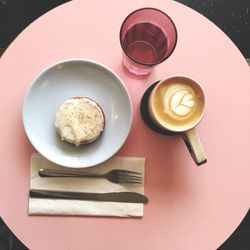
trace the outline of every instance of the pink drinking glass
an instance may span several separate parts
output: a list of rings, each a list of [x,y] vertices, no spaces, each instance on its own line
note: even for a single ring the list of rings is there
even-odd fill
[[[126,70],[134,76],[141,78],[145,77],[150,74],[154,66],[166,60],[171,55],[175,48],[177,41],[177,33],[175,25],[170,17],[162,11],[154,8],[142,8],[135,11],[128,15],[122,24],[120,31],[120,41],[123,52],[123,64]]]

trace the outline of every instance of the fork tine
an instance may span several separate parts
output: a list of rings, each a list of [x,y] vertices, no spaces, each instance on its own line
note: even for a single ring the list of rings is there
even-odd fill
[[[131,174],[142,175],[142,173],[137,172],[128,170],[120,169],[118,169],[119,172],[117,173],[124,173]]]
[[[122,173],[118,173],[117,176],[120,177],[124,177],[131,178],[129,177],[133,178],[133,177],[137,178],[141,178],[144,176],[134,174]]]
[[[135,179],[143,179],[143,177],[142,176],[128,175],[118,175],[118,178],[122,178]]]
[[[127,174],[120,174],[116,177],[121,178],[132,179],[136,179],[141,180],[142,178],[142,176],[133,175]]]
[[[118,182],[121,183],[142,183],[143,181],[142,180],[138,180],[126,179],[118,179]]]
[[[123,180],[119,181],[119,183],[123,183],[134,184],[141,184],[142,182],[143,181],[139,181],[127,180]]]
[[[137,181],[141,181],[144,179],[140,177],[120,177],[122,176],[118,177],[118,180],[126,180]]]

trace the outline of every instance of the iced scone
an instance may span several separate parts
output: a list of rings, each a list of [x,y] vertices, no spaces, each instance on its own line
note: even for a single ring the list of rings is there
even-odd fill
[[[91,99],[84,97],[74,97],[69,99],[62,103],[56,115],[55,126],[58,132],[62,139],[77,146],[95,141],[100,136],[104,129],[105,123],[105,119],[104,114],[100,106],[96,102]]]

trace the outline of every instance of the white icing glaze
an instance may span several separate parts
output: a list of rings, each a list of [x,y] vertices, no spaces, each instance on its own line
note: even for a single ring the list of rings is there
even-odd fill
[[[59,111],[57,112],[55,125],[62,139],[78,145],[85,142],[89,142],[95,140],[99,135],[103,129],[104,125],[104,117],[101,108],[93,101],[87,98],[73,98],[65,101],[60,107]]]

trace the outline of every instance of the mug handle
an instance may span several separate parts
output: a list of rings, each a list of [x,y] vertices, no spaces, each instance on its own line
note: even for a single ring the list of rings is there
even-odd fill
[[[200,140],[197,132],[195,128],[193,128],[189,130],[182,133],[182,136],[187,147],[193,159],[198,166],[199,166],[207,162],[207,158],[206,158],[204,150]]]

